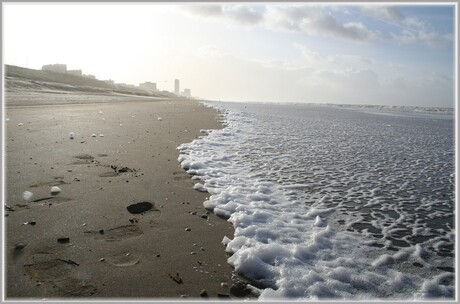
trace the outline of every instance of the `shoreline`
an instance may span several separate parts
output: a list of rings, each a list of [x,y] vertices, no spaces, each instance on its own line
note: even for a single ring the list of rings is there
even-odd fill
[[[233,237],[233,225],[203,208],[203,203],[209,194],[193,190],[194,181],[180,166],[177,147],[198,137],[201,129],[223,128],[217,120],[217,112],[194,101],[172,100],[147,100],[142,101],[89,103],[70,104],[23,106],[5,105],[5,125],[6,201],[13,211],[5,211],[6,299],[31,298],[147,298],[166,299],[177,298],[202,299],[206,298],[239,299],[250,296],[244,293],[244,280],[235,274],[227,261],[228,256],[221,242],[224,236]],[[141,202],[151,203],[149,211],[133,215],[128,207]],[[52,186],[58,186],[62,191],[54,196],[49,193]],[[34,194],[28,201],[22,197],[24,190]],[[70,139],[69,132],[74,132],[74,139]]]

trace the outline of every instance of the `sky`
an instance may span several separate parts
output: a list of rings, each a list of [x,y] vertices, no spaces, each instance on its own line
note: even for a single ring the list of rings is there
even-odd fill
[[[93,74],[99,79],[137,85],[146,81],[155,82],[160,90],[173,91],[174,79],[180,79],[181,90],[188,87],[194,97],[215,100],[327,103],[454,107],[456,58],[455,7],[451,5],[411,3],[406,4],[268,3],[141,3],[133,4],[111,3],[101,4],[37,3],[3,3],[3,63],[37,69],[46,64],[63,63],[70,69],[82,69],[84,74]]]

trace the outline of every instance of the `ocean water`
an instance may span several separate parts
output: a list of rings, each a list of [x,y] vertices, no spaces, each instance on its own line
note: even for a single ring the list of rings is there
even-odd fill
[[[261,299],[287,298],[292,299],[381,299],[385,300],[438,299],[453,299],[455,295],[455,166],[454,117],[452,113],[442,114],[408,108],[351,107],[339,106],[223,103],[214,102],[206,104],[219,110],[225,127],[220,130],[203,130],[200,138],[179,147],[181,165],[196,181],[195,190],[210,192],[204,206],[234,224],[236,234],[223,239],[224,249],[231,254],[228,262],[235,267],[235,271],[251,280]]]

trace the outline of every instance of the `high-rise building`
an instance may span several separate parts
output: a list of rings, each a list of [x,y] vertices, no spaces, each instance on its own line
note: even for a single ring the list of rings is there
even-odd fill
[[[174,86],[174,94],[179,95],[180,93],[179,80],[177,79],[175,79]]]

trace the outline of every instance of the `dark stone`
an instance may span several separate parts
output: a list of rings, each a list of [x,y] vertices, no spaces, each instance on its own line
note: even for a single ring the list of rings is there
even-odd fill
[[[140,214],[152,209],[153,208],[153,204],[148,202],[139,202],[141,203],[137,203],[129,205],[127,208],[128,211],[133,214]]]
[[[69,237],[61,237],[63,238],[59,238],[57,239],[58,243],[69,243],[70,239]]]
[[[200,293],[200,297],[208,297],[207,291],[204,289],[202,289]]]
[[[251,290],[248,288],[247,287],[247,283],[241,282],[237,282],[239,283],[233,284],[230,288],[230,294],[236,297],[241,298],[248,296],[252,294]]]

